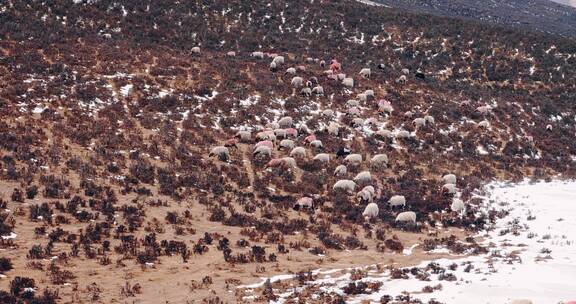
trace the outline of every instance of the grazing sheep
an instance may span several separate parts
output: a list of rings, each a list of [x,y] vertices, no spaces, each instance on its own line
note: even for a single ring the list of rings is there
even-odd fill
[[[452,211],[456,212],[460,212],[464,211],[465,207],[465,206],[464,202],[460,199],[458,198],[454,198],[452,202],[451,207],[450,207]]]
[[[325,60],[321,60],[319,63],[321,67],[325,67],[326,63],[326,61]]]
[[[357,100],[351,99],[347,101],[346,104],[347,107],[355,107],[359,106],[359,101]]]
[[[343,147],[337,151],[336,156],[337,158],[341,158],[350,155],[351,151],[349,148]]]
[[[346,74],[342,73],[340,73],[336,75],[337,79],[337,80],[342,81],[346,78]]]
[[[395,195],[391,197],[388,202],[391,207],[395,207],[399,206],[404,207],[406,203],[406,200],[404,196],[402,195]]]
[[[353,127],[360,127],[364,125],[364,119],[357,117],[353,119],[352,122]]]
[[[359,73],[359,75],[363,76],[365,78],[370,78],[371,74],[371,69],[369,68],[363,68]]]
[[[386,167],[388,164],[388,156],[385,154],[377,154],[373,156],[370,161],[370,165],[375,168],[377,168]]]
[[[292,67],[290,68],[288,68],[285,72],[285,76],[286,74],[295,75],[296,73],[296,69]]]
[[[342,83],[345,87],[350,88],[350,89],[354,87],[354,80],[351,78],[344,78],[342,81]]]
[[[411,211],[406,211],[408,212],[403,212],[398,214],[395,220],[397,222],[407,222],[411,223],[416,224],[416,213]]]
[[[337,81],[338,79],[338,77],[336,75],[330,74],[326,76],[328,77],[326,78]]]
[[[296,203],[295,204],[294,209],[298,210],[299,209],[303,208],[307,209],[311,209],[313,206],[313,199],[309,197],[303,197],[299,199],[298,199]]]
[[[276,139],[274,132],[270,131],[271,132],[265,131],[261,131],[263,132],[258,132],[256,135],[256,139],[259,140],[266,140],[275,141]]]
[[[316,140],[316,136],[313,134],[310,135],[304,138],[304,141],[307,143],[311,143],[311,142]]]
[[[251,140],[251,132],[249,131],[238,131],[235,136],[236,138],[240,139],[241,142],[250,142]]]
[[[273,61],[271,62],[273,62],[277,65],[285,64],[284,63],[284,59],[286,59],[282,56],[277,56],[275,57],[274,57]]]
[[[210,150],[209,157],[216,156],[222,161],[227,161],[229,158],[229,150],[227,147],[221,146],[216,146]]]
[[[351,180],[344,179],[336,182],[333,186],[333,190],[343,190],[349,193],[355,192],[354,191],[356,187],[357,186],[355,182]]]
[[[343,176],[347,174],[347,167],[344,165],[340,165],[336,167],[334,171],[334,176]]]
[[[396,79],[396,83],[398,83],[403,84],[407,82],[407,77],[405,75],[401,75],[400,77]]]
[[[375,94],[373,90],[369,89],[370,90],[367,90],[363,93],[369,98],[374,98],[375,96]]]
[[[275,62],[271,62],[269,66],[270,71],[275,72],[277,69],[277,64]]]
[[[279,127],[282,128],[291,128],[293,124],[293,120],[292,117],[288,116],[284,116],[286,117],[282,117],[278,122]]]
[[[451,194],[456,194],[458,190],[456,186],[457,185],[451,184],[445,184],[442,186],[442,190],[444,193]]]
[[[258,59],[263,59],[264,57],[264,53],[259,51],[256,51],[251,53],[251,56]]]
[[[271,129],[272,130],[280,128],[280,124],[276,122],[269,122],[271,123],[267,123],[266,126],[267,129]]]
[[[360,102],[365,102],[363,103],[367,102],[368,99],[367,98],[366,94],[362,93],[358,94],[357,93],[357,97]]]
[[[260,146],[256,148],[253,153],[254,156],[260,155],[263,156],[265,155],[271,157],[272,155],[272,150],[270,147],[266,146]]]
[[[306,151],[304,147],[296,147],[292,149],[289,155],[292,157],[306,158]]]
[[[443,180],[445,184],[454,184],[454,186],[457,182],[457,178],[455,174],[447,174],[443,176],[442,179]]]
[[[303,78],[299,76],[296,76],[292,78],[291,82],[292,86],[297,87],[299,87],[303,85]]]
[[[338,123],[334,122],[330,122],[327,128],[329,134],[334,136],[338,136],[339,132],[340,126]]]
[[[549,125],[546,125],[546,131],[552,131],[553,128],[551,124],[547,124]]]
[[[359,184],[370,184],[372,181],[372,177],[370,172],[368,171],[363,171],[359,173],[354,177],[354,181],[358,183]]]
[[[284,158],[280,158],[284,161],[285,166],[289,167],[290,168],[296,168],[297,166],[296,160],[294,158],[290,157],[282,157]]]
[[[361,112],[360,113],[360,109],[356,107],[352,107],[347,110],[347,115],[354,116],[359,116]]]
[[[362,190],[362,191],[366,191],[370,192],[372,196],[374,196],[376,192],[375,193],[375,188],[373,186],[369,185],[367,186],[365,186]]]
[[[306,133],[306,134],[310,134],[311,132],[305,123],[302,123],[298,128],[299,132]]]
[[[288,137],[296,138],[298,135],[298,130],[294,128],[286,128],[285,130],[287,138]]]
[[[316,85],[320,82],[318,82],[318,78],[314,76],[310,78],[309,81],[313,83],[315,85]]]
[[[372,218],[376,218],[378,216],[379,210],[378,205],[375,203],[369,203],[365,208],[365,209],[362,214],[366,220],[368,220]]]
[[[334,111],[330,109],[326,109],[322,111],[322,116],[327,116],[329,117],[334,116]]]
[[[301,95],[306,97],[310,97],[312,93],[312,91],[309,87],[305,87],[301,89],[300,94]]]
[[[254,145],[254,150],[259,147],[263,146],[270,147],[268,148],[273,149],[273,142],[268,140],[262,140],[264,141],[260,141]]]
[[[311,142],[310,141],[310,145],[316,148],[322,148],[323,146],[322,142],[319,140],[315,140]]]
[[[487,129],[491,126],[490,125],[489,121],[485,120],[482,121],[477,124],[478,126],[478,127]]]
[[[326,163],[330,161],[330,155],[325,153],[320,153],[316,155],[315,155],[313,159],[313,160],[317,161],[316,160],[321,162]]]
[[[397,130],[395,136],[397,138],[408,138],[410,137],[410,133],[408,131],[404,130]]]
[[[237,148],[238,139],[236,138],[230,138],[232,139],[228,139],[225,143],[224,146],[227,147],[232,147]]]
[[[279,158],[274,158],[276,159],[271,159],[265,166],[265,168],[270,168],[281,167],[285,165],[285,161]]]
[[[404,67],[401,71],[402,74],[407,75],[409,74],[409,69],[405,68]]]
[[[293,149],[295,145],[294,141],[289,139],[285,139],[281,141],[280,140],[279,147],[281,149]]]
[[[196,54],[200,54],[201,50],[200,47],[196,46],[197,47],[194,47],[191,49],[192,53]]]
[[[427,123],[432,124],[436,123],[435,122],[435,120],[433,116],[427,115],[423,118],[425,119]]]
[[[392,113],[393,109],[393,108],[390,102],[386,100],[382,99],[378,101],[379,112],[390,113]]]
[[[228,51],[226,55],[229,57],[234,57],[236,56],[236,52],[232,51]]]
[[[324,95],[324,90],[322,86],[317,86],[312,89],[312,93],[316,94],[317,95]]]
[[[277,138],[286,138],[287,136],[287,134],[286,129],[278,128],[276,129],[274,129],[274,133]]]
[[[404,114],[405,117],[410,118],[414,116],[414,113],[411,111],[406,111]]]
[[[381,63],[377,65],[377,68],[383,70],[386,68],[386,65],[382,63]]]
[[[424,127],[426,124],[426,120],[423,118],[415,118],[413,121],[414,125],[417,127]]]
[[[349,164],[360,165],[362,161],[362,155],[360,154],[350,154],[345,157],[344,162]]]
[[[392,138],[393,136],[392,132],[389,130],[378,130],[376,133],[376,135],[381,137],[384,138]]]
[[[306,67],[302,65],[300,65],[296,67],[298,71],[304,72],[305,70],[306,72]]]
[[[373,202],[373,195],[371,192],[362,190],[356,194],[356,198],[358,199],[360,203],[364,203],[366,202],[370,203]]]

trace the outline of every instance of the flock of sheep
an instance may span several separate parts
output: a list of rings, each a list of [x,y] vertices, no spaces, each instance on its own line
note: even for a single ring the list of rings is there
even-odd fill
[[[317,138],[313,131],[309,130],[305,123],[300,124],[297,129],[292,117],[286,116],[264,126],[257,126],[255,137],[251,131],[245,130],[238,131],[233,138],[226,141],[223,145],[214,147],[210,150],[209,157],[216,156],[223,161],[227,161],[231,158],[229,148],[234,147],[238,144],[249,144],[253,142],[253,136],[256,141],[252,148],[253,157],[269,158],[265,168],[281,167],[287,169],[295,169],[298,165],[297,159],[306,159],[308,155],[306,145],[315,149],[323,148],[323,143]],[[336,167],[333,174],[337,177],[342,177],[332,187],[333,192],[340,191],[352,196],[355,192],[358,203],[366,205],[362,215],[367,221],[378,218],[379,206],[373,201],[382,195],[373,185],[373,177],[370,171],[363,171],[359,173],[352,179],[345,179],[350,165],[359,168],[363,161],[362,155],[353,153],[347,148],[341,148],[336,154],[336,158],[343,158],[343,163]],[[297,76],[298,71],[306,71],[306,66],[288,67],[283,75],[293,75],[290,84],[296,89],[300,89],[300,94],[305,97],[309,97],[313,94],[324,96],[324,88],[320,85],[317,77],[311,77],[306,82],[302,76]],[[366,103],[375,98],[374,90],[369,89],[346,102],[348,109],[346,114],[353,117],[352,126],[361,126],[367,122],[359,117],[361,111],[359,107],[361,103]],[[443,192],[454,196],[451,206],[452,211],[459,213],[465,210],[465,204],[459,197],[456,185],[457,177],[453,174],[448,174],[442,177],[444,184],[441,188]],[[354,88],[354,79],[343,73],[341,63],[334,59],[323,73],[326,78],[336,81],[340,81],[345,88],[350,89]],[[284,56],[257,51],[251,53],[251,57],[258,59],[271,58],[270,70],[276,72],[285,62]],[[387,154],[375,154],[369,160],[369,169],[374,170],[379,170],[387,167],[389,160]],[[405,211],[397,214],[396,221],[416,225],[417,221],[416,213],[412,211]],[[394,134],[388,130],[379,130],[376,134],[384,138],[406,138],[412,136],[407,130],[399,130]],[[389,199],[388,203],[391,208],[406,208],[406,198],[402,195],[394,195]],[[313,208],[314,198],[305,196],[295,202],[295,208]],[[415,118],[413,122],[416,128],[435,123],[434,117],[427,115],[423,117]],[[325,129],[330,135],[337,136],[342,127],[338,121],[330,121]],[[389,101],[383,100],[378,101],[379,113],[392,114],[393,108]],[[317,153],[312,158],[315,162],[329,163],[333,157],[328,153]],[[307,57],[305,62],[318,64],[322,67],[326,67],[326,61]],[[358,74],[364,78],[371,78],[371,68],[362,68]],[[287,156],[274,158],[274,150],[289,151]],[[405,68],[397,82],[405,82],[408,72]],[[330,117],[334,117],[334,111],[327,109],[320,114]],[[488,106],[477,109],[479,111],[490,111]],[[236,52],[228,52],[226,56],[236,56]],[[487,121],[482,126],[487,128],[489,125]],[[299,138],[299,133],[306,135]],[[300,138],[302,145],[297,143]],[[361,187],[360,191],[354,192]]]

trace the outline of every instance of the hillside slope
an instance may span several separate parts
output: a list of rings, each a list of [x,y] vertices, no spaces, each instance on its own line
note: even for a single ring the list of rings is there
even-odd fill
[[[576,43],[569,39],[522,32],[447,18],[426,16],[350,1],[187,1],[11,1],[0,3],[0,236],[1,261],[0,300],[10,303],[33,297],[25,288],[36,288],[35,298],[46,303],[119,302],[156,303],[194,301],[208,303],[262,301],[275,298],[272,287],[254,291],[236,287],[270,274],[306,271],[320,267],[337,268],[380,263],[414,264],[429,253],[417,248],[412,256],[401,255],[403,244],[426,239],[432,244],[443,244],[455,252],[485,252],[468,234],[493,222],[499,214],[477,212],[471,192],[490,179],[575,177]],[[256,134],[268,127],[279,130],[277,123],[285,116],[291,117],[295,145],[305,147],[306,157],[297,158],[295,167],[265,168],[270,159],[289,156],[290,149],[278,149],[281,140],[274,141],[273,157],[252,154]],[[360,171],[370,171],[380,214],[367,223],[362,215],[366,203],[331,188],[341,178],[353,179]],[[458,176],[458,189],[469,210],[461,217],[449,211],[453,196],[442,191],[442,175],[452,172]],[[391,195],[405,195],[406,209],[417,212],[420,228],[410,229],[393,221],[401,210],[388,207]],[[240,130],[251,131],[252,138],[230,148],[227,162],[208,155],[211,149],[230,140]],[[344,162],[335,153],[345,145],[364,159],[340,178],[333,175],[334,169]],[[329,77],[321,61],[340,60],[341,72],[355,79],[352,89]],[[294,76],[318,80],[325,94],[307,96],[291,84]],[[343,301],[343,296],[326,292],[319,298],[300,294],[302,301],[324,303]],[[296,201],[305,196],[313,198],[314,208],[302,211],[293,208]],[[376,168],[367,161],[376,154],[387,154],[388,166]],[[269,70],[274,53],[286,58],[277,71]],[[415,127],[414,118],[432,117],[425,126]],[[323,145],[315,148],[305,142],[313,134]],[[312,160],[319,153],[329,153],[329,163]],[[361,101],[363,91],[373,89],[375,98]],[[371,68],[369,79],[358,75],[362,68]],[[331,124],[340,126],[337,135],[325,130]],[[263,59],[251,55],[253,51],[265,52]],[[295,75],[284,74],[288,67],[296,68]]]

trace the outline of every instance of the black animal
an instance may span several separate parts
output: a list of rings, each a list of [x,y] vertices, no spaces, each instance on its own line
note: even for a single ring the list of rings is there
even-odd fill
[[[345,157],[346,156],[350,154],[351,152],[351,150],[347,148],[345,148],[343,147],[338,150],[336,154],[337,158]]]

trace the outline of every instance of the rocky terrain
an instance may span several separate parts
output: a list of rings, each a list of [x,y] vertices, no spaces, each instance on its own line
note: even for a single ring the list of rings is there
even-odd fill
[[[318,268],[340,268],[381,263],[412,266],[431,256],[418,247],[409,256],[401,253],[416,240],[446,246],[452,252],[474,254],[488,250],[469,235],[492,224],[503,214],[481,207],[471,194],[491,179],[517,180],[575,176],[576,43],[570,39],[477,24],[463,20],[419,15],[353,1],[275,1],[271,4],[255,1],[15,1],[0,3],[0,246],[0,303],[207,303],[264,302],[278,298],[270,283],[254,294],[241,287],[270,275],[287,273],[302,274]],[[332,190],[339,179],[352,179],[367,170],[376,193],[371,200],[380,208],[377,216],[367,220],[362,214],[367,204],[353,193]],[[345,146],[363,158],[359,163],[347,163],[347,173],[334,176],[335,167],[346,163],[335,154]],[[309,303],[343,303],[345,295],[327,292],[320,299],[304,293],[291,300]],[[270,162],[292,154],[289,148],[279,149],[283,136],[304,149],[305,155],[289,161]],[[418,225],[404,225],[394,220],[400,211],[416,211]],[[450,172],[457,176],[457,193],[447,193],[442,177]],[[272,143],[271,155],[253,152],[254,145],[268,138]],[[404,195],[407,205],[393,209],[387,204],[392,195]],[[375,166],[369,160],[376,154],[387,155],[387,166]],[[451,211],[455,196],[466,204],[466,212]],[[308,80],[323,88],[323,95],[304,90]],[[213,148],[227,144],[228,155],[209,155]],[[297,208],[296,201],[308,197],[314,205],[309,208]],[[354,79],[354,86],[344,86],[338,74]],[[233,140],[239,131],[248,131],[251,137]],[[328,154],[328,162],[313,158],[322,153]],[[342,65],[339,69],[330,63],[334,58]],[[369,67],[369,78],[358,74]],[[411,303],[409,298],[399,298],[397,303]],[[433,257],[447,257],[447,252],[438,252]]]
[[[376,0],[374,2],[391,7],[404,9],[415,12],[474,20],[488,24],[511,26],[520,29],[531,31],[535,31],[575,38],[576,34],[574,30],[576,26],[576,9],[571,1],[532,0],[528,1],[520,0],[488,1],[459,0]]]

